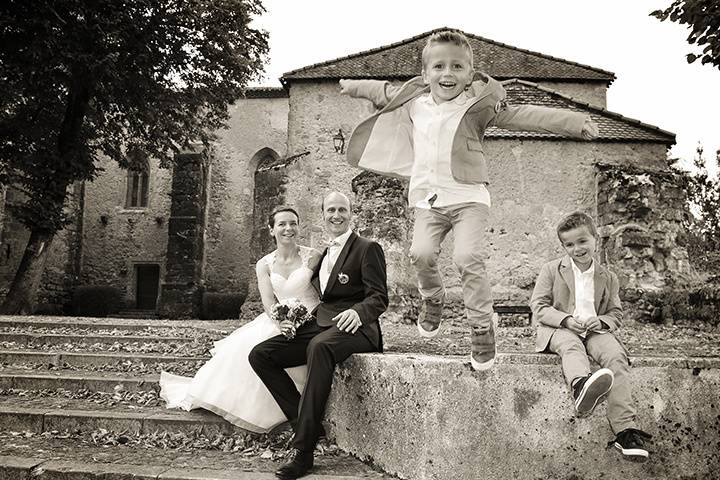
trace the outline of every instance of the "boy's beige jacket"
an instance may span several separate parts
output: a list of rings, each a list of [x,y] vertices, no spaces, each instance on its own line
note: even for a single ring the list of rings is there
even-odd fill
[[[561,327],[561,323],[566,317],[571,316],[575,308],[575,282],[570,257],[566,256],[546,263],[542,268],[535,285],[530,302],[533,315],[533,321],[537,326],[536,351],[540,352],[545,351],[554,332]],[[595,260],[594,287],[594,305],[598,317],[608,328],[608,334],[618,329],[622,325],[623,313],[619,296],[619,284],[617,276]]]
[[[511,106],[505,102],[506,93],[501,83],[482,73],[476,73],[475,79],[469,88],[471,99],[467,103],[464,115],[455,133],[451,154],[451,173],[457,182],[465,184],[489,183],[487,162],[484,155],[482,142],[487,128],[493,126],[513,130],[544,132],[576,138],[580,138],[583,125],[588,117],[581,113],[531,105]],[[353,166],[383,174],[401,177],[410,177],[414,158],[413,150],[412,127],[408,109],[409,101],[429,91],[421,77],[415,77],[401,86],[392,86],[388,81],[368,80],[344,80],[345,92],[353,97],[369,99],[380,110],[360,123],[353,132],[348,145],[347,160]]]

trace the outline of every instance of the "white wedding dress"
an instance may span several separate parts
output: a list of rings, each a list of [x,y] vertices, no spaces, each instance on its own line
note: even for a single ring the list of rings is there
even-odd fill
[[[239,427],[258,433],[264,433],[287,420],[272,396],[249,364],[248,356],[253,347],[265,340],[280,334],[278,324],[264,313],[228,336],[216,342],[211,350],[212,357],[192,378],[175,375],[162,371],[160,377],[160,395],[167,403],[167,408],[180,408],[187,410],[202,408],[213,412]],[[311,312],[319,302],[318,295],[309,282],[312,274],[307,262],[314,251],[310,248],[299,246],[302,265],[285,277],[273,271],[275,251],[260,259],[268,265],[274,294],[279,301],[297,297]],[[308,368],[303,366],[286,369],[300,392],[303,390]]]

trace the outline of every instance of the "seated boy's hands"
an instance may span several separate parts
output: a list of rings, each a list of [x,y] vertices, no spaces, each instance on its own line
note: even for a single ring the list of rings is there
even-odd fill
[[[564,326],[573,332],[579,335],[583,334],[586,330],[584,323],[580,322],[577,318],[570,316],[563,320],[562,325]]]
[[[598,124],[594,122],[589,118],[587,118],[584,123],[581,131],[581,135],[584,140],[593,140],[599,136],[599,129]]]
[[[589,331],[593,332],[597,332],[603,330],[603,325],[599,318],[597,317],[591,317],[586,320],[585,325],[586,329]]]

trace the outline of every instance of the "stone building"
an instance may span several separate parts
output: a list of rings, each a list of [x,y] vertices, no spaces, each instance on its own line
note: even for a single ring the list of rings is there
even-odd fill
[[[340,96],[337,81],[342,78],[376,78],[401,83],[421,72],[420,54],[430,31],[399,42],[288,72],[281,77],[282,88],[249,88],[246,97],[230,107],[231,120],[210,151],[186,154],[174,171],[160,168],[151,161],[148,175],[123,171],[109,160],[103,162],[104,174],[78,189],[78,226],[62,234],[52,261],[66,277],[48,274],[39,302],[62,303],[72,285],[109,284],[124,290],[130,307],[157,308],[168,316],[196,315],[199,291],[230,293],[254,288],[254,262],[273,247],[265,229],[267,213],[278,204],[293,204],[301,213],[301,243],[317,246],[323,241],[320,212],[322,195],[335,189],[356,197],[357,230],[380,241],[387,253],[390,287],[397,295],[413,290],[414,279],[406,256],[413,216],[403,201],[404,182],[361,172],[346,165],[341,150],[357,122],[374,112],[370,102]],[[553,229],[561,215],[579,209],[600,220],[603,258],[622,277],[625,287],[660,288],[672,278],[688,274],[687,253],[678,239],[684,207],[679,181],[667,170],[666,151],[675,142],[673,134],[606,109],[606,93],[616,76],[610,72],[468,34],[475,53],[474,67],[504,82],[510,103],[544,105],[587,113],[600,125],[600,139],[584,143],[549,134],[489,129],[484,144],[491,179],[492,213],[487,233],[489,270],[498,303],[525,304],[541,263],[562,253]],[[7,283],[19,261],[22,234],[6,214],[4,221],[2,254],[12,244],[0,267],[0,278]],[[459,295],[459,279],[446,247],[441,263],[451,295]],[[622,195],[626,184],[640,182],[629,199]],[[667,205],[671,212],[661,217],[654,207]]]

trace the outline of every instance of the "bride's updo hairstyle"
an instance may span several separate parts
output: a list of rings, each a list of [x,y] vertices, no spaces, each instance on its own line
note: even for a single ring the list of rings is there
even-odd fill
[[[278,213],[285,212],[289,212],[295,215],[296,218],[299,224],[300,221],[299,216],[296,210],[289,206],[277,206],[270,214],[268,220],[268,225],[272,228],[275,224],[275,217]]]

